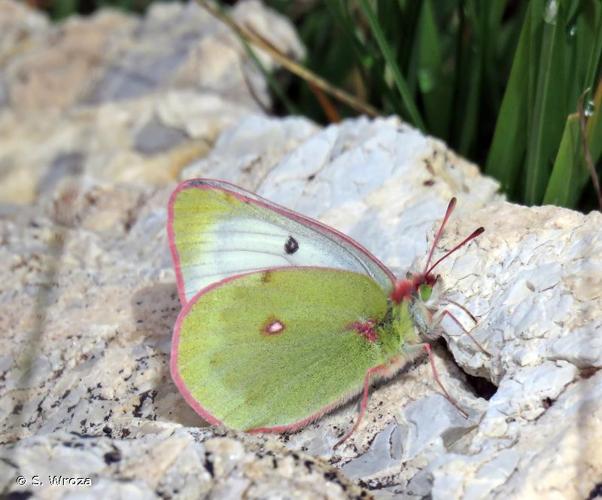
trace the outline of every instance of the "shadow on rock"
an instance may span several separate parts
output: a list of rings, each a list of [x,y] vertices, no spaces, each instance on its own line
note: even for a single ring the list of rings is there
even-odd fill
[[[180,303],[178,298],[176,285],[174,284],[157,284],[140,289],[133,296],[131,302],[133,319],[135,323],[136,331],[148,340],[152,339],[161,341],[164,339],[170,339],[172,330],[180,309]]]
[[[143,398],[150,402],[154,408],[154,416],[155,420],[175,422],[185,426],[198,427],[206,425],[205,421],[191,409],[180,394],[172,380],[169,371],[169,360],[171,337],[173,328],[181,307],[179,300],[175,283],[171,284],[157,284],[140,289],[134,295],[131,300],[133,320],[141,342],[155,345],[159,351],[165,353],[165,361],[162,365],[161,373],[156,377],[160,382],[149,395],[144,394]],[[144,406],[145,401],[141,401],[140,407]],[[141,409],[136,416],[142,416]]]

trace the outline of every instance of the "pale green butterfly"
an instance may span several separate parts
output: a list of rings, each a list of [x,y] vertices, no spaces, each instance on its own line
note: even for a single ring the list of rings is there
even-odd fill
[[[366,410],[369,387],[375,379],[389,378],[426,350],[438,384],[451,402],[455,404],[437,377],[429,343],[440,336],[439,322],[447,314],[462,326],[448,310],[435,307],[433,289],[439,279],[432,272],[440,261],[484,231],[480,227],[431,266],[432,254],[456,202],[452,199],[430,251],[424,271],[398,280],[382,263],[359,244],[335,230],[226,182],[204,178],[182,182],[171,195],[168,208],[168,234],[182,308],[174,328],[170,366],[173,380],[189,405],[208,422],[246,431],[280,432],[297,430],[363,392],[358,420],[338,444],[345,440],[358,425]]]

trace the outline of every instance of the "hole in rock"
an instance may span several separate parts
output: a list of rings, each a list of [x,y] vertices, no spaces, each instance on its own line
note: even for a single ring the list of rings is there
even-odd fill
[[[483,377],[472,375],[467,372],[459,365],[457,363],[444,340],[441,337],[436,343],[443,348],[448,356],[456,366],[465,376],[467,385],[471,388],[474,394],[479,397],[483,398],[488,401],[497,391],[497,386],[489,380]]]
[[[475,376],[464,372],[468,384],[476,395],[486,400],[490,400],[497,390],[497,386],[487,379],[482,377]]]
[[[602,496],[602,481],[601,483],[597,483],[592,489],[589,494],[586,500],[593,500],[597,498],[601,498]]]

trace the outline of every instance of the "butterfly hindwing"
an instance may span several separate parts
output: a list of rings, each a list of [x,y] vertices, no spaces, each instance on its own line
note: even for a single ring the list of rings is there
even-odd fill
[[[178,289],[182,303],[186,303],[203,288],[231,276],[262,269],[287,266],[318,266],[349,270],[369,276],[384,290],[390,290],[394,278],[388,269],[366,250],[342,234],[320,223],[272,203],[229,183],[205,179],[195,179],[183,183],[174,191],[169,204],[168,229],[171,249],[178,277]]]
[[[331,269],[294,267],[269,270],[233,277],[206,289],[185,305],[176,324],[172,348],[171,368],[173,378],[190,405],[211,423],[223,423],[229,427],[242,430],[261,429],[285,430],[324,412],[325,408],[360,391],[368,369],[386,362],[388,358],[380,343],[368,338],[352,326],[359,321],[377,321],[385,316],[387,309],[387,296],[374,280],[364,274]]]

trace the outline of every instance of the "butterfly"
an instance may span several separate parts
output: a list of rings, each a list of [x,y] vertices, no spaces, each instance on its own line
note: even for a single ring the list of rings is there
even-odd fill
[[[440,322],[446,314],[462,326],[449,310],[437,306],[439,277],[432,272],[442,260],[485,231],[480,227],[431,265],[434,251],[457,200],[451,200],[431,248],[424,270],[399,279],[380,261],[359,244],[338,231],[227,182],[209,179],[191,179],[178,185],[168,203],[168,236],[182,309],[175,323],[169,368],[174,382],[188,404],[209,423],[252,432],[291,432],[301,428],[361,393],[360,413],[354,425],[339,441],[339,445],[357,428],[366,410],[370,385],[376,380],[389,378],[426,351],[437,382],[450,401],[454,403],[437,376],[430,344],[441,335]]]

